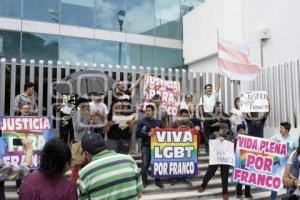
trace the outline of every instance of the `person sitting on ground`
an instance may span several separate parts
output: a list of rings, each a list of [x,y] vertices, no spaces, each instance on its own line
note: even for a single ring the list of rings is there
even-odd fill
[[[107,150],[103,137],[97,133],[91,133],[83,136],[81,144],[82,145],[82,149],[89,162],[85,167],[80,170],[79,175],[79,181],[80,199],[136,199],[140,198],[143,191],[143,186],[141,177],[137,165],[131,156],[122,154],[119,154],[112,150]]]
[[[62,140],[58,139],[50,139],[45,145],[41,153],[40,166],[39,171],[30,174],[24,181],[21,186],[20,191],[19,200],[39,199],[40,200],[66,200],[64,199],[73,200],[77,200],[78,198],[76,187],[76,185],[70,182],[64,175],[70,168],[71,160],[71,152],[68,146]]]

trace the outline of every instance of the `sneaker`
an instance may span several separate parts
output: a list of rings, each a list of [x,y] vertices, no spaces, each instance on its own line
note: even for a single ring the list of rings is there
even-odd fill
[[[252,194],[248,194],[244,196],[246,197],[245,198],[250,200],[254,199],[253,198]]]
[[[198,190],[199,193],[201,193],[205,191],[205,188],[201,186],[200,187]]]
[[[192,183],[190,179],[183,179],[183,182],[187,184],[189,187],[193,187]]]
[[[164,186],[161,181],[155,181],[155,185],[161,189],[164,189]]]
[[[223,193],[223,200],[229,200],[229,196],[228,193]]]

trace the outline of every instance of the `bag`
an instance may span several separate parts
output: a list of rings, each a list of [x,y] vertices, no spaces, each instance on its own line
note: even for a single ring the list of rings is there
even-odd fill
[[[72,156],[71,167],[73,167],[73,166],[82,164],[85,160],[85,158],[86,158],[84,154],[82,154],[81,141],[78,141],[74,140],[71,144],[71,152]]]

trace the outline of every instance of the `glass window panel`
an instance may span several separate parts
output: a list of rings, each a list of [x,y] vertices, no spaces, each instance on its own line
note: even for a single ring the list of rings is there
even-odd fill
[[[154,65],[153,46],[140,45],[134,44],[127,44],[126,47],[126,59],[127,65],[133,65],[138,67],[141,66],[147,67],[147,66],[151,67],[155,66]]]
[[[0,16],[16,18],[21,18],[21,0],[0,0]]]
[[[32,33],[22,33],[22,56],[27,60],[33,59],[38,60],[43,60],[47,61],[50,60],[54,61],[58,60],[58,41],[59,37],[58,36],[42,34]]]
[[[20,57],[20,32],[19,32],[0,30],[0,55],[1,59],[2,57],[7,59],[10,60],[11,58],[15,58],[19,59]]]
[[[94,53],[95,45],[94,40],[88,39],[78,38],[68,37],[64,37],[62,36],[60,40],[59,51],[59,56],[60,60],[65,61],[63,62],[68,61],[72,63],[80,62],[81,64],[85,62],[89,64],[93,63],[94,59]]]
[[[93,27],[94,25],[93,21],[94,9],[94,1],[92,0],[62,0],[61,3],[61,23],[64,24],[82,26],[89,27]]]
[[[124,43],[120,43],[111,41],[105,41],[97,40],[95,43],[95,62],[98,64],[104,64],[106,65],[111,64],[114,66],[120,64],[120,65],[124,65],[126,64],[125,59],[126,61],[126,57],[124,56],[125,50],[126,52],[126,47]]]
[[[124,26],[124,30],[127,32],[141,34],[150,35],[154,35],[154,29],[155,25],[154,20],[154,8],[155,10],[154,0],[128,0],[128,8],[125,17],[126,24],[125,22]]]
[[[25,0],[24,3],[23,13],[23,18],[31,20],[42,21],[50,22],[54,23],[58,23],[59,19],[59,0]]]
[[[122,20],[123,22],[123,27],[126,17],[126,0],[96,0],[95,5],[95,27],[97,28],[116,31],[120,31],[120,27],[119,18],[121,22]],[[125,14],[124,18],[123,14]]]
[[[156,67],[171,68],[179,68],[183,66],[182,50],[177,49],[165,48],[159,47],[155,47],[154,50],[154,55],[155,65]]]
[[[180,30],[181,29],[180,22],[180,0],[156,0],[155,9],[155,35],[159,37],[164,37],[168,38],[181,39]]]

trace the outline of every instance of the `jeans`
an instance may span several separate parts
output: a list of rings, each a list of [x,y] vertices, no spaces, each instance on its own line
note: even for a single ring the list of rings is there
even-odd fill
[[[200,185],[204,188],[206,188],[207,185],[210,180],[215,174],[215,173],[219,166],[220,166],[221,170],[221,171],[222,189],[223,193],[228,193],[228,185],[229,167],[231,166],[227,165],[210,165],[209,166],[205,175],[203,179],[202,185]]]
[[[141,150],[142,154],[142,165],[141,172],[142,180],[145,188],[145,185],[147,185],[148,170],[150,166],[151,158],[151,154],[150,147],[146,146],[142,146]],[[159,181],[159,179],[155,179],[155,181]]]
[[[5,194],[5,182],[4,181],[0,181],[0,200],[5,200],[6,199]]]
[[[122,139],[116,140],[108,138],[107,139],[107,148],[110,150],[114,150],[116,153],[127,154],[129,153],[129,139]]]
[[[243,195],[242,188],[243,185],[238,183],[237,185],[236,183],[236,195]],[[251,195],[251,186],[247,185],[245,185],[245,195],[246,197]]]
[[[272,200],[276,200],[277,198],[277,192],[275,191],[271,191],[271,194],[270,199]]]

